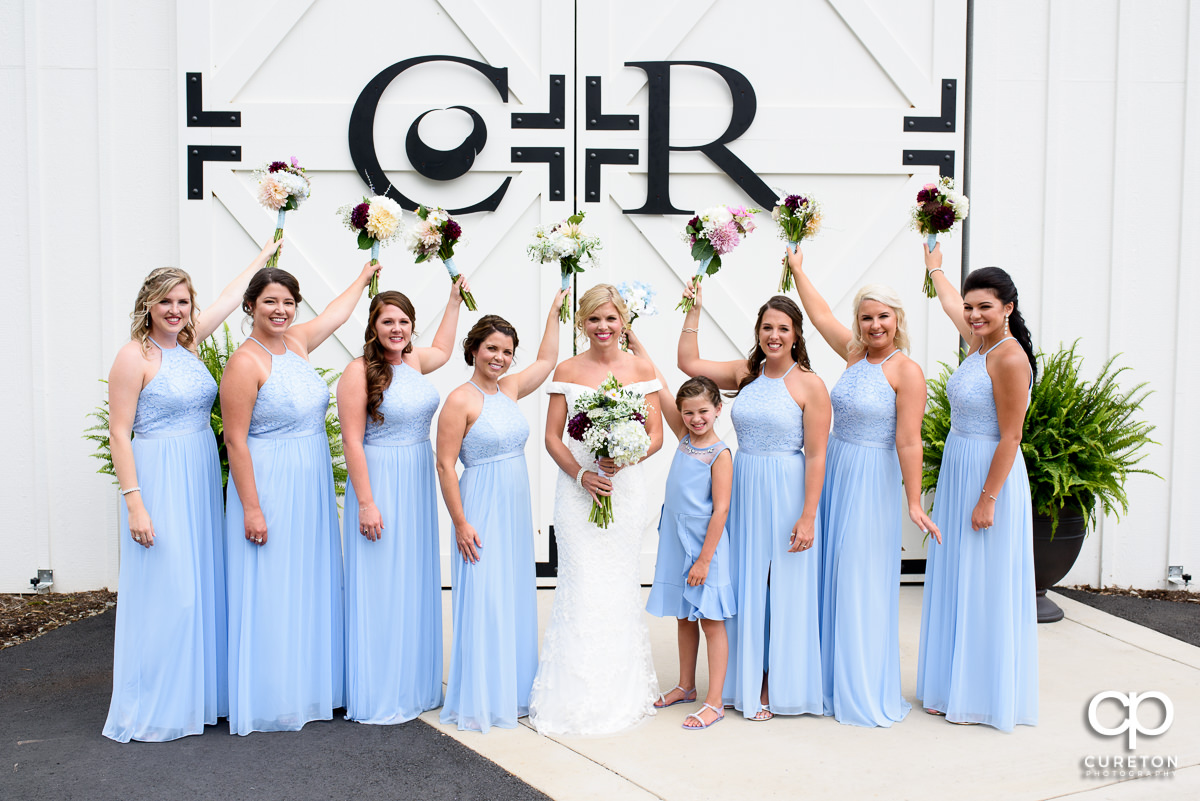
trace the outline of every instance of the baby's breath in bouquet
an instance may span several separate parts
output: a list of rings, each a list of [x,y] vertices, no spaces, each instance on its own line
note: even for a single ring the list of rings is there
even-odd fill
[[[772,218],[779,224],[781,237],[787,240],[789,248],[796,249],[801,240],[815,236],[819,232],[822,221],[822,211],[819,203],[814,199],[799,195],[788,195],[777,204],[772,211]],[[778,292],[785,293],[794,288],[794,280],[785,255],[783,262],[783,270]]]
[[[636,464],[647,455],[651,441],[645,428],[646,405],[644,396],[623,387],[610,372],[605,382],[598,389],[582,393],[572,406],[574,414],[568,423],[568,434],[597,458],[611,458],[620,467]],[[613,520],[612,496],[595,496],[588,519],[601,529],[606,529]]]

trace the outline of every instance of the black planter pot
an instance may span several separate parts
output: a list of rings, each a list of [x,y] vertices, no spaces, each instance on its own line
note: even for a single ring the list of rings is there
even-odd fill
[[[1060,515],[1058,528],[1051,539],[1052,522],[1050,518],[1034,515],[1033,520],[1033,549],[1035,576],[1037,615],[1038,623],[1055,622],[1062,619],[1064,614],[1060,607],[1046,596],[1046,590],[1053,586],[1067,574],[1073,565],[1081,549],[1086,532],[1085,519],[1082,515]]]

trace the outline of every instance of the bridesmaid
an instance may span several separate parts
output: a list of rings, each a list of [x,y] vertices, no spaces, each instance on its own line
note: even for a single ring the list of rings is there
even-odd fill
[[[438,421],[437,466],[443,497],[453,522],[456,543],[462,559],[452,559],[453,641],[442,723],[456,723],[459,729],[487,732],[491,727],[516,728],[518,718],[528,714],[529,697],[537,665],[537,619],[531,502],[524,450],[530,429],[515,401],[534,392],[547,379],[557,363],[559,339],[558,311],[568,291],[560,291],[552,302],[536,360],[521,372],[506,377],[518,345],[517,331],[501,317],[489,314],[478,321],[463,341],[465,361],[474,368],[472,379],[449,394]],[[465,467],[460,480],[456,475],[455,463],[460,457]]]
[[[901,693],[898,633],[902,503],[914,524],[940,541],[940,533],[922,510],[920,493],[923,450],[920,430],[926,402],[926,386],[920,366],[905,354],[909,343],[902,303],[891,288],[876,284],[863,286],[856,294],[851,328],[841,325],[802,268],[803,253],[788,248],[788,261],[804,310],[827,343],[848,365],[830,394],[835,419],[827,453],[827,471],[818,512],[824,542],[821,578],[821,645],[824,712],[844,724],[889,727],[912,709]]]
[[[452,355],[461,302],[460,281],[452,285],[443,316],[430,347],[414,348],[416,313],[411,301],[399,291],[382,292],[372,300],[362,356],[349,364],[338,384],[338,406],[349,475],[344,510],[347,593],[347,719],[374,724],[394,724],[410,720],[442,703],[442,637],[440,556],[434,457],[430,442],[430,424],[439,404],[439,394],[425,375],[443,366]]]
[[[103,735],[117,741],[164,741],[199,733],[227,714],[224,567],[221,533],[223,522],[221,469],[210,416],[218,385],[194,351],[232,313],[249,279],[281,245],[272,241],[208,308],[199,313],[190,276],[179,268],[157,268],[144,280],[132,311],[131,340],[119,350],[109,375],[109,439],[114,469],[120,484],[121,565],[114,654],[113,694]]]
[[[943,542],[928,549],[916,693],[928,712],[958,723],[984,723],[1008,732],[1017,724],[1036,725],[1038,715],[1036,610],[1032,552],[1032,515],[1030,489],[1020,447],[1024,418],[1036,369],[1031,336],[1019,310],[1017,290],[1007,272],[992,266],[968,274],[961,296],[942,270],[942,254],[939,244],[923,256],[942,306],[969,345],[969,354],[946,383],[951,409],[951,429],[946,441],[935,495],[933,518],[943,533]]]
[[[737,399],[731,413],[739,447],[735,460],[729,523],[731,576],[737,599],[737,616],[726,622],[731,652],[723,697],[750,720],[765,721],[777,714],[823,714],[822,683],[818,626],[818,585],[820,550],[816,540],[816,514],[825,472],[825,452],[830,423],[830,400],[823,381],[811,371],[803,337],[801,311],[789,297],[773,296],[760,308],[755,325],[756,344],[746,360],[717,362],[700,359],[697,339],[703,291],[691,283],[684,291],[696,300],[686,317],[678,348],[678,367],[689,376],[706,375]]]
[[[353,283],[313,320],[292,325],[302,298],[297,280],[279,268],[263,268],[253,278],[243,297],[243,309],[253,320],[252,334],[229,359],[220,390],[230,468],[226,524],[229,624],[230,733],[299,730],[309,721],[332,719],[332,710],[344,705],[344,639],[342,613],[342,563],[335,494],[325,420],[330,398],[327,384],[309,363],[307,356],[347,320],[378,267],[367,263]]]

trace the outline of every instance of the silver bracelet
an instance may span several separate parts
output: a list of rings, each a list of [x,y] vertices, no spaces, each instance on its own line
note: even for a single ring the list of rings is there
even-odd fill
[[[589,468],[585,467],[580,467],[576,477],[575,482],[580,489],[583,489],[582,478],[585,472],[587,472]]]
[[[994,501],[997,500],[996,496],[987,493],[986,486],[981,490],[981,494],[984,494],[988,498]]]
[[[931,277],[932,273],[942,271],[944,274],[944,272],[943,268],[939,267],[935,267],[927,271]]]
[[[127,490],[121,490],[120,493],[122,496],[126,496],[131,493],[140,491],[140,486],[136,486]]]
[[[699,330],[698,328],[688,328],[683,328],[681,333],[693,333],[698,334]]]

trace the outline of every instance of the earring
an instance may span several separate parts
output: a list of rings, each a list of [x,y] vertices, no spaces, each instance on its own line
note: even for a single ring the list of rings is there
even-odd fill
[[[1005,314],[1004,336],[1009,336],[1009,315]]]

